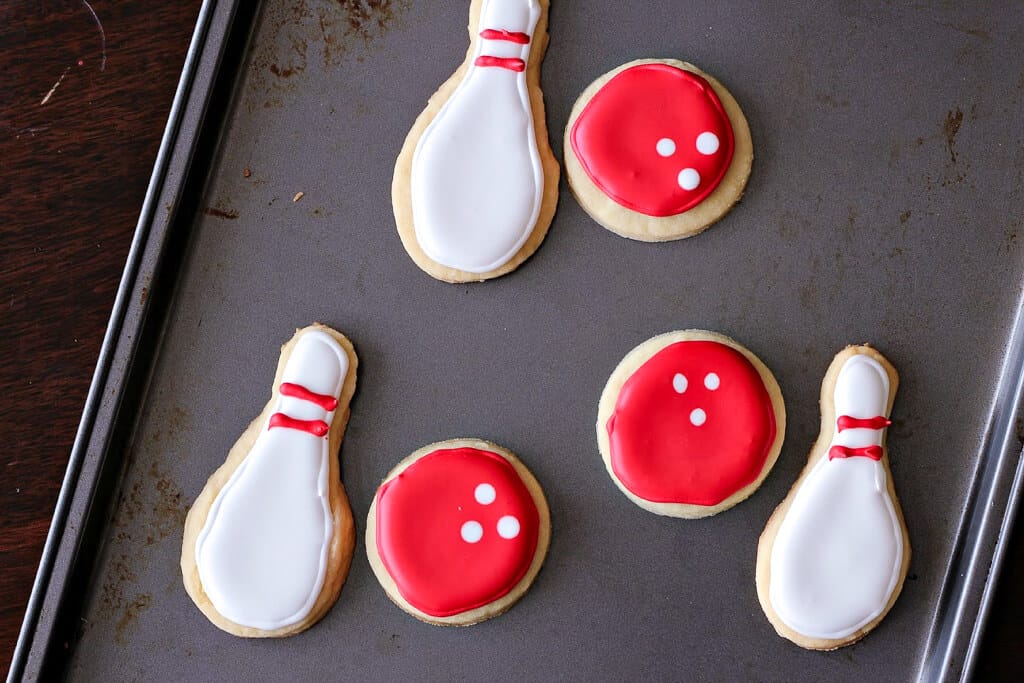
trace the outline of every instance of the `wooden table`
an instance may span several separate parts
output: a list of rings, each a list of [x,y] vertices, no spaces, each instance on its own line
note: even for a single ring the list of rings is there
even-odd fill
[[[139,0],[6,0],[0,6],[0,249],[0,413],[2,476],[0,490],[0,667],[8,667],[114,296],[200,1],[146,2]],[[1024,524],[1018,524],[984,645],[979,680],[1024,680],[1024,579]]]

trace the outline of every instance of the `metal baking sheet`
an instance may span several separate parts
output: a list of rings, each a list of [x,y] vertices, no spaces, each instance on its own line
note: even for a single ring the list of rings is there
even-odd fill
[[[46,660],[79,680],[485,679],[895,680],[960,677],[987,600],[984,585],[1020,449],[1019,355],[1012,338],[1022,278],[1024,55],[1020,50],[1024,15],[982,3],[897,5],[875,2],[689,3],[554,3],[542,83],[556,156],[574,98],[597,76],[635,57],[673,57],[693,62],[726,84],[746,112],[755,144],[754,170],[743,201],[719,224],[696,238],[656,246],[625,241],[590,221],[563,184],[555,221],[539,252],[511,275],[487,283],[457,286],[433,281],[402,250],[390,209],[393,160],[425,101],[462,60],[466,46],[467,2],[267,0],[228,105],[209,112],[227,121],[198,182],[185,188],[155,254],[176,253],[157,302],[139,300],[142,339],[115,340],[132,374],[137,396],[96,419],[124,437],[90,445],[122,472],[69,649],[51,648]],[[372,576],[361,541],[340,600],[320,624],[298,637],[248,642],[218,631],[189,602],[177,567],[186,508],[268,396],[280,344],[312,320],[331,324],[352,338],[360,358],[359,384],[340,460],[360,533],[377,483],[397,461],[427,442],[457,436],[487,437],[517,452],[543,485],[551,507],[553,538],[546,564],[525,599],[501,617],[464,630],[423,625],[393,606]],[[807,652],[776,636],[757,603],[753,577],[757,537],[799,472],[817,432],[820,381],[833,355],[847,343],[872,342],[892,360],[902,375],[890,433],[892,468],[915,554],[902,594],[889,616],[864,641],[832,653]],[[594,439],[596,404],[605,380],[626,351],[659,332],[692,327],[722,331],[749,347],[774,371],[785,397],[789,429],[779,461],[758,493],[730,511],[698,522],[660,518],[638,509],[619,493],[605,473]],[[63,546],[78,542],[74,524],[87,516],[91,496],[73,508]]]

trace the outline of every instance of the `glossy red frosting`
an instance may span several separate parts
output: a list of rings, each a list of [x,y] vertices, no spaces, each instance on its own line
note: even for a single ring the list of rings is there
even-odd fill
[[[617,399],[614,411],[606,426],[610,440],[612,470],[625,487],[635,495],[651,502],[715,506],[756,480],[764,467],[776,435],[776,423],[771,398],[757,369],[740,351],[716,341],[696,340],[673,343],[658,352],[627,379]]]
[[[648,63],[631,67],[615,75],[591,98],[573,125],[570,138],[572,148],[588,176],[603,192],[619,204],[639,213],[660,217],[680,214],[699,204],[717,187],[730,165],[734,149],[734,137],[731,123],[712,86],[702,76],[664,63]]]
[[[524,577],[532,562],[538,544],[539,514],[534,499],[513,466],[498,454],[474,448],[439,449],[422,457],[397,476],[385,483],[377,493],[376,540],[379,556],[403,598],[420,611],[435,617],[448,617],[486,605],[504,596]]]

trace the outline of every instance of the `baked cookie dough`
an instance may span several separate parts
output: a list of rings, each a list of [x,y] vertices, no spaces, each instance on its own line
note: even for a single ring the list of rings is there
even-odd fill
[[[468,626],[502,614],[523,596],[535,578],[545,558],[550,538],[550,513],[543,493],[535,478],[513,453],[492,443],[475,439],[454,439],[424,446],[399,463],[387,476],[376,493],[367,519],[366,546],[372,569],[390,599],[415,618],[437,625]]]
[[[488,280],[512,272],[536,251],[548,231],[557,204],[559,167],[549,146],[540,81],[540,67],[547,44],[548,0],[472,0],[469,23],[470,45],[465,61],[431,98],[407,137],[396,164],[392,187],[393,208],[401,241],[416,265],[436,279],[456,283]]]
[[[770,518],[759,540],[755,582],[761,607],[779,634],[806,649],[831,650],[856,642],[879,624],[894,604],[902,588],[910,563],[910,543],[889,467],[885,436],[898,384],[897,370],[878,352],[868,345],[848,347],[836,356],[825,375],[821,391],[821,429],[805,467],[792,489]]]
[[[785,433],[785,409],[779,386],[769,369],[750,351],[722,334],[699,330],[686,330],[659,335],[637,346],[618,365],[605,386],[599,403],[596,429],[599,449],[609,475],[625,495],[637,505],[656,514],[692,519],[713,515],[729,508],[750,496],[762,483],[778,457]]]
[[[319,323],[299,330],[282,348],[269,403],[232,447],[224,464],[213,473],[186,517],[180,566],[186,591],[205,616],[218,627],[240,637],[286,637],[302,631],[319,621],[336,601],[349,570],[355,542],[353,516],[340,478],[337,455],[350,414],[349,404],[356,388],[357,355],[347,337]]]
[[[627,63],[600,77],[582,93],[572,110],[565,133],[564,158],[569,185],[583,208],[597,223],[624,237],[649,242],[674,240],[696,235],[723,217],[741,197],[750,174],[754,153],[749,126],[736,100],[720,82],[691,64],[672,59],[644,59]]]

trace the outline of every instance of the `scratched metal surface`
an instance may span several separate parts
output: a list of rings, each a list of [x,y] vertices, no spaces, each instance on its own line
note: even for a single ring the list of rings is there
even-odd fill
[[[563,185],[555,222],[541,250],[514,274],[489,283],[458,287],[434,281],[417,269],[399,244],[390,209],[391,168],[408,129],[430,95],[464,57],[468,2],[268,0],[199,214],[130,454],[130,462],[70,670],[78,680],[472,679],[505,678],[748,680],[906,680],[916,671],[937,601],[1020,288],[1024,93],[1023,15],[982,2],[895,7],[872,2],[736,3],[651,1],[642,4],[555,2],[542,80],[556,155],[573,100],[593,78],[632,58],[662,56],[691,60],[726,83],[746,111],[755,141],[755,166],[745,198],[719,225],[697,238],[659,246],[628,242],[591,223]],[[181,526],[188,504],[268,396],[280,345],[294,328],[316,320],[332,324],[353,339],[360,357],[359,388],[340,458],[361,535],[375,486],[395,463],[425,442],[461,435],[484,436],[517,451],[543,484],[553,511],[553,540],[547,562],[527,596],[506,615],[468,629],[443,629],[419,623],[391,604],[372,576],[361,540],[340,601],[317,627],[285,641],[244,641],[219,632],[193,606],[182,588],[178,566]],[[915,553],[903,594],[881,626],[862,642],[834,653],[808,653],[777,637],[758,606],[753,579],[757,535],[802,466],[817,431],[819,382],[833,354],[849,342],[877,344],[903,375],[890,436],[892,467]],[[626,501],[605,474],[593,437],[597,398],[609,373],[629,348],[657,333],[689,326],[722,331],[750,347],[776,373],[786,400],[790,430],[776,468],[752,499],[717,517],[693,522],[657,518]]]

